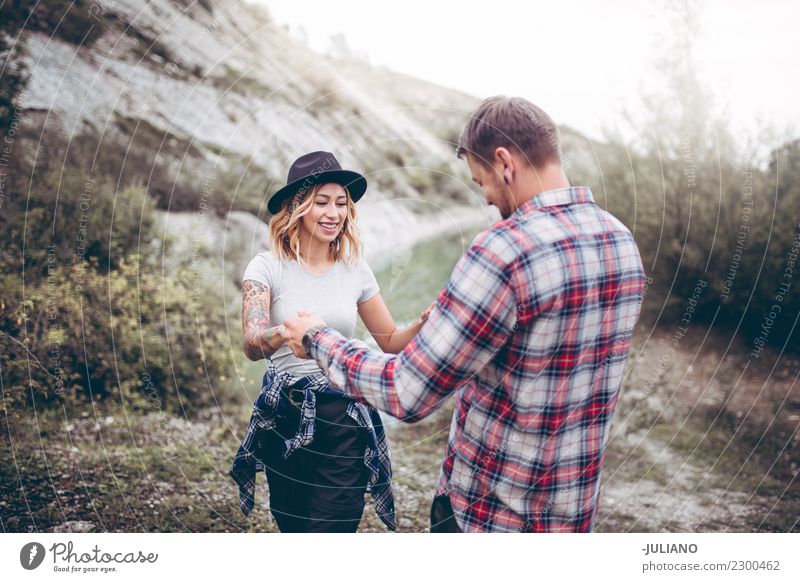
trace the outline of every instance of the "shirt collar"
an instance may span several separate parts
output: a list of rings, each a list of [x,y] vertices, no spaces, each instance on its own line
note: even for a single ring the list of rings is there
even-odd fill
[[[566,187],[545,191],[535,196],[530,200],[519,206],[514,214],[524,214],[535,209],[540,209],[555,206],[584,203],[596,203],[589,187],[583,186],[575,186],[573,187]]]

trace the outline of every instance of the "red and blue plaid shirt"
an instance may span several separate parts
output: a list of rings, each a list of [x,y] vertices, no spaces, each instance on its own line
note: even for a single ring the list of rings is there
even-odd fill
[[[521,206],[510,217],[479,234],[458,263],[423,328],[399,355],[391,355],[371,350],[360,340],[348,339],[327,327],[313,337],[311,352],[333,386],[400,419],[413,422],[432,413],[454,391],[458,395],[437,493],[449,495],[458,525],[465,531],[591,532],[598,504],[601,466],[635,323],[639,316],[645,276],[633,235],[621,222],[595,204],[588,187],[571,187],[543,192]]]

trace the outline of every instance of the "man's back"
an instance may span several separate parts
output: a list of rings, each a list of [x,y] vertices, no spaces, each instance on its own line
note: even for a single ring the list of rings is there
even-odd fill
[[[451,295],[450,308],[471,304],[469,298],[459,298],[457,287],[475,289],[477,280],[452,284],[457,277],[480,279],[481,293],[512,293],[517,312],[512,316],[488,308],[475,319],[475,327],[504,329],[497,321],[511,326],[507,341],[489,346],[488,362],[461,388],[437,494],[448,493],[459,525],[467,531],[589,531],[592,526],[598,501],[600,468],[634,328],[641,307],[644,273],[637,247],[630,232],[618,220],[594,204],[589,188],[565,188],[542,193],[523,205],[507,219],[477,237],[466,257],[459,263],[443,296]],[[482,275],[464,265],[471,255],[493,266]]]
[[[310,338],[310,353],[326,374],[331,385],[409,423],[431,414],[453,392],[459,393],[436,495],[448,494],[458,526],[466,531],[588,531],[592,526],[597,504],[600,467],[631,338],[641,304],[645,273],[631,233],[617,220],[594,204],[588,188],[566,188],[544,191],[518,208],[509,218],[478,235],[455,268],[424,326],[402,352],[395,356],[370,350],[360,340],[348,339],[327,327],[314,331]]]

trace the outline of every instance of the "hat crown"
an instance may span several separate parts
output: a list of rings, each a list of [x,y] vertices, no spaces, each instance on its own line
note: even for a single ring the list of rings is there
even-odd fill
[[[331,152],[317,151],[303,155],[294,162],[289,169],[287,183],[291,183],[307,177],[315,177],[324,172],[341,170],[342,168],[335,156]]]
[[[339,184],[346,188],[353,202],[357,202],[364,194],[367,188],[367,182],[363,175],[356,172],[342,169],[341,165],[332,153],[324,151],[316,151],[304,155],[295,160],[289,169],[287,183],[269,198],[267,206],[269,211],[273,214],[279,212],[283,203],[300,190],[306,190],[316,184],[329,182]]]

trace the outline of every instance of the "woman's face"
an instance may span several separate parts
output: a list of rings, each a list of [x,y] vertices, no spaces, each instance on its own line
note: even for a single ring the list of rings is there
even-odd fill
[[[301,228],[314,240],[323,244],[328,244],[336,239],[344,225],[347,214],[348,193],[340,184],[328,183],[321,186],[315,194],[309,212],[302,217]]]

